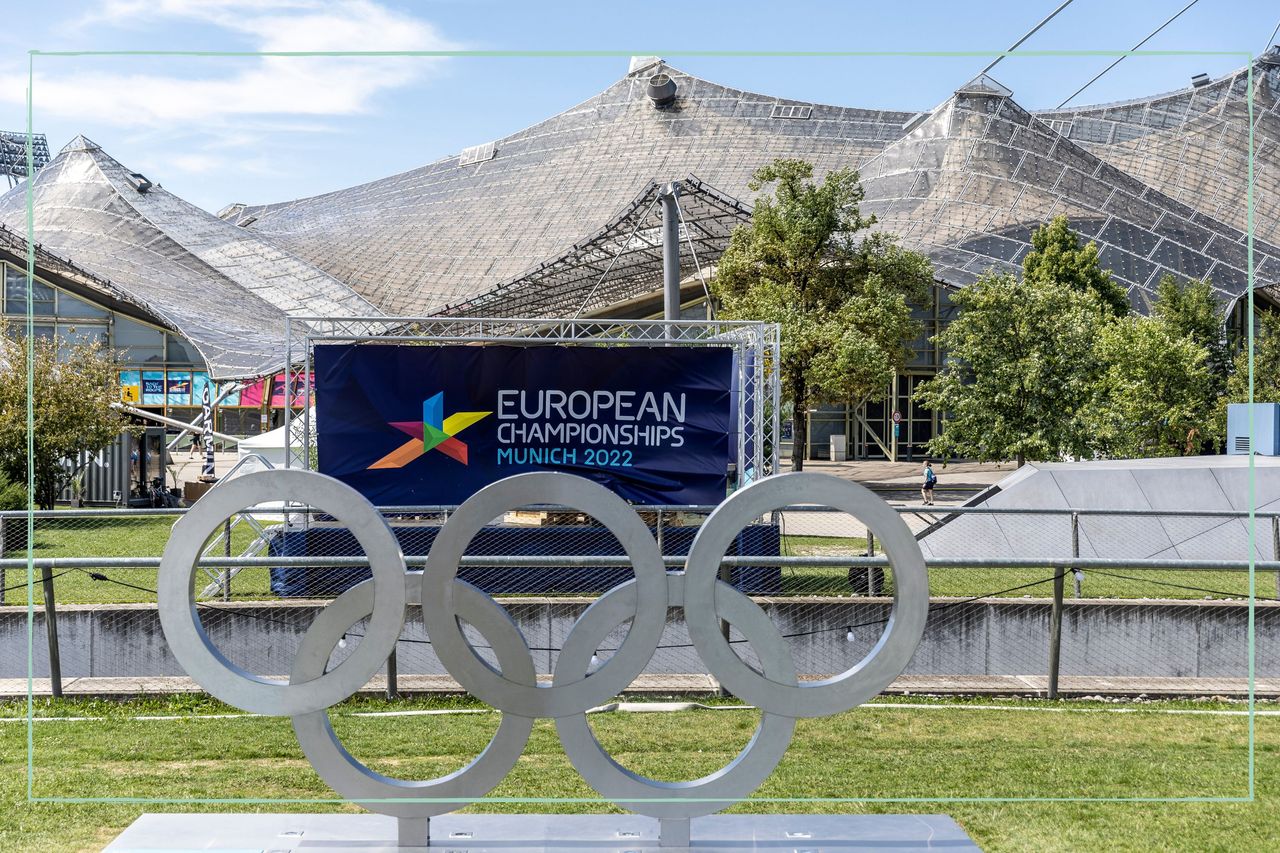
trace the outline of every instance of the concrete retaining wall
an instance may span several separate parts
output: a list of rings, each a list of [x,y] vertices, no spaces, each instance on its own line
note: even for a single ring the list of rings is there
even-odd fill
[[[1068,600],[1064,610],[1061,672],[1065,675],[1160,677],[1245,677],[1247,608],[1246,602]],[[992,599],[931,613],[925,637],[906,673],[913,675],[1041,675],[1047,672],[1050,603],[1046,600]],[[59,607],[58,622],[63,677],[118,677],[184,675],[167,650],[154,604]],[[788,641],[800,674],[820,675],[843,671],[867,654],[884,627],[874,623],[888,616],[891,602],[885,599],[761,600]],[[202,612],[203,623],[222,653],[242,668],[264,675],[287,674],[298,642],[322,602],[223,604]],[[572,624],[590,602],[578,599],[508,599],[503,602],[527,638],[539,673],[549,673]],[[689,641],[681,612],[672,610],[660,648],[649,665],[648,674],[706,672]],[[0,607],[0,679],[27,676],[27,608]],[[1258,677],[1280,675],[1280,603],[1259,603],[1256,607],[1256,669]],[[442,674],[416,610],[411,612],[397,656],[400,673]],[[43,618],[37,610],[34,632],[36,677],[49,674]],[[351,653],[364,629],[355,625],[335,660]],[[602,660],[623,639],[621,628],[601,645]],[[735,648],[747,661],[755,662],[748,643],[736,643]],[[848,626],[854,626],[854,641],[847,640]],[[485,643],[468,629],[476,646]]]

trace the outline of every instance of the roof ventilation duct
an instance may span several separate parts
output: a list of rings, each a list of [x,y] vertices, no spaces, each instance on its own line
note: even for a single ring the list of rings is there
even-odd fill
[[[1210,76],[1205,73],[1200,73],[1193,76],[1191,79],[1192,86],[1196,88],[1202,87],[1208,85],[1212,82]]]
[[[145,194],[152,186],[152,182],[140,173],[133,172],[128,174],[128,180],[130,184],[138,193]]]
[[[676,99],[677,87],[676,83],[667,73],[657,73],[649,79],[647,87],[647,95],[653,102],[655,107],[661,108],[671,106]]]

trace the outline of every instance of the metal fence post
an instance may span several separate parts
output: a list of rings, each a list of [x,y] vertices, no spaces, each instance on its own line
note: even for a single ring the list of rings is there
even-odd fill
[[[1280,560],[1280,515],[1272,516],[1272,543],[1273,549],[1272,560]],[[1280,598],[1280,571],[1277,570],[1275,580],[1277,598]]]
[[[56,698],[63,696],[60,666],[60,655],[56,623],[56,610],[52,569],[46,567],[42,569],[42,589],[43,595],[48,649],[49,667],[52,696]]]
[[[1058,697],[1061,643],[1061,629],[1063,609],[1064,585],[1066,569],[1056,571],[1053,581],[1053,598],[1050,622],[1049,655],[1049,665],[1047,695],[1051,700]],[[1072,512],[1072,557],[1079,557],[1078,520],[1078,513]]]
[[[1073,511],[1072,516],[1072,558],[1079,558],[1080,554],[1079,545],[1079,514]],[[1082,589],[1083,571],[1078,568],[1073,568],[1073,590],[1075,598],[1080,598],[1082,594]]]
[[[231,595],[231,587],[232,569],[229,567],[223,570],[222,577],[222,596],[224,601],[230,601]],[[224,554],[227,558],[231,556],[231,543],[232,531],[230,517],[225,521],[224,534]]]
[[[394,648],[387,659],[386,668],[386,697],[388,701],[393,701],[399,698],[398,693],[397,662],[396,650]]]

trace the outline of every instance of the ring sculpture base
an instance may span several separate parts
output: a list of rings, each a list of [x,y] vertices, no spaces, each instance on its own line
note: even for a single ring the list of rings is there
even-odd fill
[[[571,849],[577,853],[690,850],[724,852],[781,850],[819,852],[890,849],[897,853],[922,850],[980,850],[954,820],[945,815],[717,815],[696,818],[682,824],[688,832],[683,839],[670,837],[675,826],[664,825],[661,840],[658,820],[636,815],[504,815],[448,814],[430,818],[430,849],[458,853],[519,853]],[[145,814],[138,819],[106,848],[106,853],[151,853],[198,850],[267,853],[427,851],[426,818],[416,821],[422,836],[405,839],[406,821],[378,814]]]

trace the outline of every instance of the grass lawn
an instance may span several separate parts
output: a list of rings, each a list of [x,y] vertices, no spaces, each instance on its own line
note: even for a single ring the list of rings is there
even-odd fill
[[[1167,797],[1247,795],[1245,717],[1166,712],[1241,707],[1180,702],[1133,705],[932,699],[877,699],[877,704],[825,719],[800,721],[789,754],[757,794],[760,798],[957,797]],[[116,704],[98,701],[41,702],[36,713],[48,716],[90,716],[36,724],[36,796],[247,797],[329,798],[330,793],[304,761],[287,720],[262,718],[200,719],[197,715],[228,710],[209,699],[186,697]],[[985,850],[1280,850],[1280,717],[1257,718],[1257,801],[1245,803],[896,803],[747,801],[734,810],[746,812],[946,812],[955,817]],[[691,778],[720,768],[746,743],[759,718],[756,711],[723,710],[644,714],[603,714],[592,717],[597,735],[628,768],[664,779]],[[497,724],[497,714],[407,717],[354,717],[352,711],[386,709],[386,703],[363,698],[334,709],[335,728],[352,752],[382,772],[409,778],[435,776],[461,766],[481,750]],[[0,850],[97,850],[143,811],[194,810],[192,806],[33,804],[25,802],[25,724],[3,721],[0,731]],[[513,773],[492,794],[501,797],[595,797],[567,763],[550,721],[542,720]],[[585,803],[487,803],[471,808],[481,812],[598,812],[614,810],[604,802]],[[201,811],[355,811],[355,806],[206,806]],[[465,699],[401,701],[394,709],[472,707]],[[0,716],[22,717],[25,703],[0,704]],[[179,714],[184,719],[161,721],[131,719],[145,714]],[[1031,710],[988,710],[995,705]]]
[[[174,519],[160,515],[95,519],[37,520],[36,557],[81,557],[160,556],[169,535]],[[1167,598],[1176,599],[1237,598],[1248,597],[1248,578],[1244,572],[1116,571],[1085,573],[1081,595],[1091,598]],[[1052,590],[1050,569],[934,569],[930,571],[931,595],[949,597],[973,597],[997,593],[1009,596],[1050,597]],[[60,604],[151,602],[155,597],[143,591],[91,578],[86,571],[71,571],[55,579],[55,597]],[[848,572],[843,568],[783,568],[783,593],[791,595],[850,595]],[[790,535],[782,537],[783,555],[864,555],[866,539]],[[242,570],[231,585],[236,600],[271,599],[268,568]],[[4,594],[5,605],[26,604],[25,569],[6,571],[3,587],[15,587]],[[117,570],[102,572],[112,578],[152,590],[156,587],[155,569]],[[233,529],[232,554],[242,553],[256,536],[246,524]],[[1258,572],[1256,595],[1273,599],[1277,594],[1275,573]],[[39,582],[34,590],[38,604],[44,599]],[[1072,579],[1067,577],[1067,595],[1072,596]],[[6,557],[26,556],[23,552],[9,552]],[[201,585],[209,579],[200,575]]]

